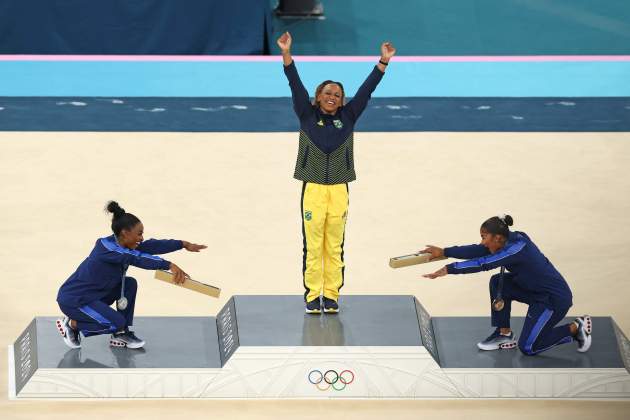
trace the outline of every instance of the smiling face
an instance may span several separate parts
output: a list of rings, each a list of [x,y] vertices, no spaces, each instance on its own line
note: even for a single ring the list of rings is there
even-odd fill
[[[343,106],[344,94],[343,89],[339,84],[335,83],[329,83],[324,85],[320,92],[316,95],[316,102],[319,106],[321,111],[326,114],[335,114],[339,107]]]
[[[493,254],[495,253],[505,245],[506,239],[503,235],[493,234],[482,228],[480,231],[481,238],[481,242],[480,244],[484,246]]]
[[[139,244],[143,241],[143,225],[140,221],[129,230],[125,229],[121,230],[121,231],[117,239],[120,245],[127,248],[132,249],[137,248]]]

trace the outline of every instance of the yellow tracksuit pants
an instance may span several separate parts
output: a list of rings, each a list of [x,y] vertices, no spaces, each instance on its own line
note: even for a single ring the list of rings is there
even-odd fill
[[[302,216],[303,250],[303,276],[305,291],[305,300],[309,302],[319,297],[321,293],[326,297],[337,301],[339,294],[339,289],[343,286],[344,280],[344,238],[349,200],[348,188],[347,184],[326,185],[304,182],[302,190],[301,204]]]

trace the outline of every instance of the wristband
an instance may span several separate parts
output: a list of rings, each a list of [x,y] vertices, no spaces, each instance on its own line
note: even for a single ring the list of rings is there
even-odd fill
[[[385,66],[389,65],[388,64],[387,62],[383,62],[383,61],[379,59],[379,63]]]

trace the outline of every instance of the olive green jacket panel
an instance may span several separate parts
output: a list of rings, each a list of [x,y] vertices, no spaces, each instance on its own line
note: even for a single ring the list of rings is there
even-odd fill
[[[328,185],[346,183],[356,180],[356,174],[354,169],[353,148],[353,133],[336,149],[328,154],[321,151],[303,131],[300,131],[299,140],[299,149],[294,174],[294,178],[302,181]]]

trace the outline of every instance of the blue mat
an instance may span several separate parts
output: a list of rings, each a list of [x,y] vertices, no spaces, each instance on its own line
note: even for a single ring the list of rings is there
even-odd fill
[[[86,131],[187,132],[289,132],[299,130],[289,98],[160,98],[5,97],[0,99],[0,131]],[[376,132],[427,131],[532,132],[545,131],[568,132],[609,132],[630,131],[630,97],[575,98],[373,98],[356,127],[357,131]]]

